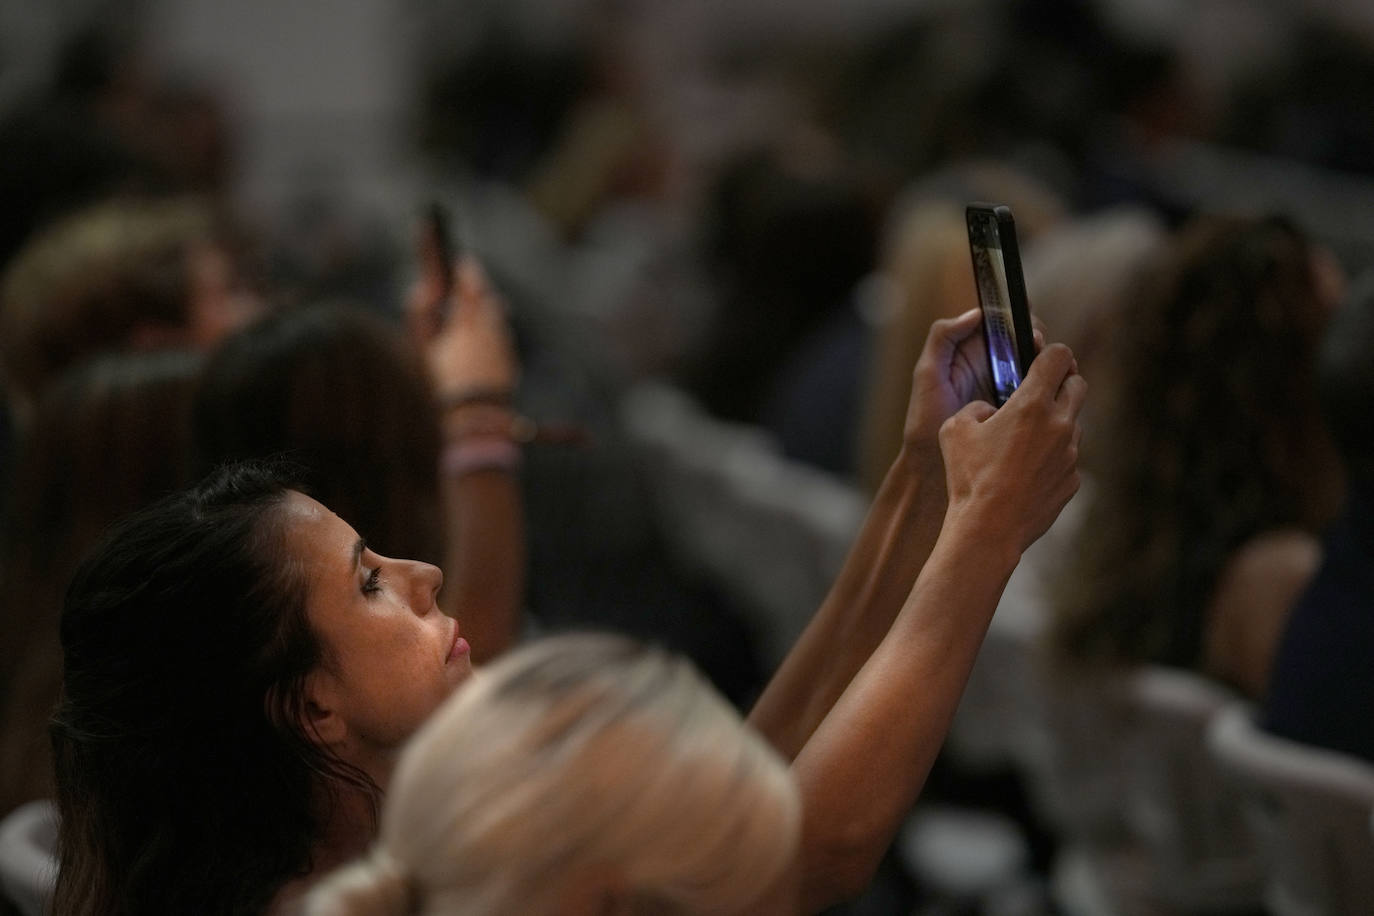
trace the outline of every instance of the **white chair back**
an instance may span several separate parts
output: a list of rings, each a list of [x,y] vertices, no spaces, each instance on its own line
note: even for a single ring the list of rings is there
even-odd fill
[[[57,815],[55,805],[48,800],[38,800],[20,806],[0,821],[0,897],[11,902],[22,916],[43,916],[47,910],[56,876]]]
[[[843,563],[867,509],[867,500],[853,487],[825,473],[785,458],[772,437],[759,427],[719,420],[709,415],[685,392],[664,383],[640,382],[626,394],[620,407],[630,442],[642,450],[665,521],[666,534],[680,561],[706,573],[751,614],[769,666],[778,664],[820,604]]]
[[[1125,697],[1131,732],[1124,812],[1128,832],[1139,847],[1148,851],[1161,898],[1189,912],[1258,908],[1263,891],[1264,865],[1261,849],[1245,817],[1243,794],[1208,754],[1206,733],[1215,716],[1240,699],[1232,690],[1202,675],[1176,668],[1144,666],[1126,680]]]
[[[1207,735],[1210,753],[1223,769],[1237,778],[1246,791],[1246,809],[1267,849],[1269,864],[1264,902],[1274,916],[1365,916],[1374,912],[1374,835],[1371,831],[1371,810],[1374,806],[1374,764],[1350,756],[1294,742],[1263,731],[1255,723],[1253,710],[1247,705],[1233,705],[1216,718]]]
[[[1085,719],[1075,760],[1081,772],[1059,780],[1070,797],[1074,780],[1094,790],[1096,821],[1070,834],[1057,861],[1053,881],[1060,907],[1070,914],[1198,913],[1253,912],[1258,908],[1263,894],[1264,859],[1243,812],[1243,797],[1208,756],[1206,735],[1211,719],[1237,699],[1233,692],[1207,678],[1179,669],[1145,666],[1084,684],[1078,702],[1086,709],[1097,708],[1099,725]],[[1115,798],[1103,804],[1107,792],[1115,792]]]

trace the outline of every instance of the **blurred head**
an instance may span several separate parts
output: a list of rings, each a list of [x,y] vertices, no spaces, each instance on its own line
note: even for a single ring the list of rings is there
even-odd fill
[[[1119,208],[1062,222],[1034,240],[1023,252],[1027,288],[1034,291],[1034,311],[1044,323],[1052,340],[1065,342],[1073,351],[1081,375],[1096,387],[1116,368],[1107,348],[1123,320],[1123,309],[1142,280],[1146,268],[1157,263],[1169,236],[1160,219],[1148,210]],[[1090,438],[1096,423],[1090,417],[1093,407],[1090,399],[1084,424]]]
[[[442,577],[432,566],[378,556],[363,545],[355,532],[268,465],[227,465],[194,488],[153,505],[120,523],[76,571],[60,621],[64,666],[63,695],[53,727],[61,834],[56,910],[63,913],[260,912],[284,883],[311,870],[313,849],[345,793],[376,805],[395,747],[471,669],[454,624],[432,602]]]
[[[483,671],[444,705],[405,751],[389,794],[376,847],[365,860],[336,874],[316,891],[307,911],[316,914],[408,913],[441,914],[699,913],[740,912],[788,875],[798,847],[801,811],[798,791],[785,764],[682,659],[616,637],[581,635],[551,638],[514,651]]]
[[[848,306],[855,284],[873,268],[876,231],[875,209],[861,185],[838,157],[820,159],[790,155],[786,149],[767,148],[738,154],[717,175],[710,186],[704,243],[718,303],[699,348],[701,362],[693,368],[692,389],[710,411],[725,418],[758,421],[764,400],[784,364],[807,337]]]
[[[1319,254],[1300,231],[1283,219],[1200,217],[1182,229],[1148,270],[1115,324],[1107,354],[1113,368],[1103,380],[1094,461],[1097,489],[1084,524],[1083,548],[1064,584],[1060,645],[1075,656],[1153,661],[1187,667],[1198,663],[1205,610],[1221,568],[1238,547],[1257,534],[1285,527],[1316,531],[1333,515],[1341,494],[1339,468],[1317,405],[1315,375],[1317,346],[1331,312],[1331,289],[1321,273]]]
[[[203,472],[224,461],[286,455],[299,466],[310,492],[391,554],[435,562],[441,558],[442,534],[437,468],[441,445],[438,418],[425,368],[396,326],[373,313],[334,304],[274,313],[227,339],[207,364],[195,402],[194,423],[197,464]]]
[[[21,412],[65,369],[99,352],[183,347],[208,348],[227,332],[257,314],[259,302],[241,288],[228,231],[212,211],[194,199],[143,200],[123,199],[103,203],[65,218],[38,235],[13,258],[0,287],[0,349],[6,381]]]
[[[9,487],[0,577],[7,594],[25,596],[9,603],[0,618],[0,812],[27,799],[50,796],[51,772],[47,721],[58,695],[61,663],[57,634],[62,595],[79,560],[111,523],[186,484],[190,396],[200,362],[196,354],[180,352],[110,355],[72,370],[55,383],[38,402],[21,445]]]

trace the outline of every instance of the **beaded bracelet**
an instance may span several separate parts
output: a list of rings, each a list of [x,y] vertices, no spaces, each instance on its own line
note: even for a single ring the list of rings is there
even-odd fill
[[[451,477],[460,477],[474,472],[486,470],[515,471],[521,466],[523,456],[519,446],[508,437],[492,435],[475,435],[464,437],[445,446],[440,455],[439,467],[441,474]]]
[[[505,439],[520,444],[527,444],[536,440],[540,433],[538,425],[529,418],[503,411],[497,414],[478,419],[473,419],[459,425],[449,424],[445,426],[450,443],[456,443],[478,437]]]
[[[511,389],[498,387],[472,387],[449,392],[439,395],[438,400],[440,408],[445,411],[476,405],[507,407],[511,405],[514,394]]]

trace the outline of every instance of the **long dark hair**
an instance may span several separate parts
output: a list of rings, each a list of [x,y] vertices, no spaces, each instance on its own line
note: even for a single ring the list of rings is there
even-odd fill
[[[282,885],[311,868],[311,851],[329,814],[321,803],[340,782],[365,790],[376,800],[380,791],[366,776],[311,740],[303,711],[305,677],[321,660],[323,648],[307,622],[304,570],[288,556],[284,507],[292,482],[284,470],[260,463],[226,466],[189,491],[164,500],[122,522],[77,570],[66,597],[60,628],[65,667],[62,698],[52,726],[60,825],[55,912],[68,916],[118,916],[151,913],[244,914],[262,912]]]
[[[1317,405],[1315,370],[1318,343],[1329,314],[1313,268],[1312,246],[1298,229],[1284,219],[1205,216],[1186,225],[1124,311],[1108,354],[1115,374],[1107,380],[1097,479],[1076,550],[1058,590],[1057,647],[1069,658],[1091,662],[1149,662],[1192,668],[1201,663],[1207,608],[1224,564],[1244,542],[1262,533],[1289,526],[1315,532],[1330,519],[1339,500],[1338,465]]]
[[[390,555],[442,563],[443,538],[437,465],[441,446],[438,414],[424,365],[394,323],[360,308],[326,303],[272,314],[226,340],[205,367],[193,409],[193,454],[202,471],[223,462],[284,454],[300,468],[312,494]]]
[[[46,723],[56,702],[60,681],[58,626],[62,597],[75,567],[105,529],[116,520],[188,484],[187,459],[190,398],[200,360],[196,354],[177,352],[109,354],[68,372],[40,397],[20,444],[0,546],[0,587],[8,598],[0,611],[0,815],[28,799],[51,796],[51,766]]]

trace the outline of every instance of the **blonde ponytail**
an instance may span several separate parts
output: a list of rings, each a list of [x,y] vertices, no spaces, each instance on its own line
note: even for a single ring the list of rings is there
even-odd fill
[[[334,872],[309,893],[305,901],[304,916],[409,916],[418,912],[418,897],[415,884],[403,867],[383,849],[375,848],[366,857]]]

